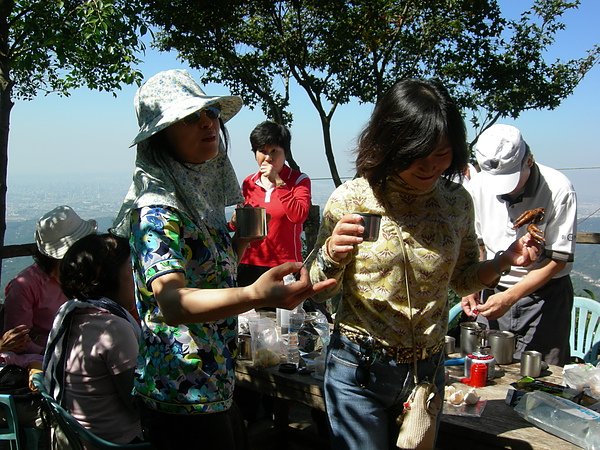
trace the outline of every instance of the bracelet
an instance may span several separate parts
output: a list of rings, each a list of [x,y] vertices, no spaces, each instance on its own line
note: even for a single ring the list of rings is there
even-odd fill
[[[495,255],[492,261],[493,268],[496,273],[501,276],[504,276],[510,273],[511,269],[510,267],[507,269],[503,271],[500,269],[499,260],[500,256],[506,252],[503,251],[498,251]]]
[[[328,252],[327,248],[330,238],[328,238],[322,247],[318,250],[316,258],[316,262],[320,269],[324,272],[329,272],[338,271],[343,267],[340,263],[332,259]]]

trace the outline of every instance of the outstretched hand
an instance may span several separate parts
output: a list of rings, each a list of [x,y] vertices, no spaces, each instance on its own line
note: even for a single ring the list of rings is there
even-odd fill
[[[275,267],[263,274],[252,286],[255,298],[262,298],[261,307],[272,307],[288,309],[292,309],[299,304],[308,298],[323,290],[331,288],[336,284],[336,279],[329,279],[312,285],[309,278],[308,272],[301,262],[288,262]],[[297,281],[287,285],[283,283],[283,276],[299,271],[300,277]]]

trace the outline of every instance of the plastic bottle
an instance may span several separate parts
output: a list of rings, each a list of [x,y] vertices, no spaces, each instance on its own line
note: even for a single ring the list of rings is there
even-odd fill
[[[290,315],[292,311],[286,309],[280,308],[276,308],[276,317],[277,325],[280,329],[281,335],[287,335],[289,332]],[[290,284],[296,281],[293,274],[289,274],[283,277],[283,281],[284,285]]]
[[[288,333],[287,346],[287,362],[294,364],[298,366],[300,359],[300,355],[298,341],[298,334],[299,333],[295,332]]]
[[[299,341],[298,333],[304,321],[305,313],[301,305],[298,305],[295,309],[290,312],[289,317],[288,337],[287,348],[287,362],[298,365],[300,360]]]

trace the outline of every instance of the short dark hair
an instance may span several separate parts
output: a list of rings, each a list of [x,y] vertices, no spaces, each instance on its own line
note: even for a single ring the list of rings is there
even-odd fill
[[[444,173],[445,177],[461,176],[463,169],[467,165],[469,153],[466,138],[466,128],[461,112],[445,87],[437,80],[403,79],[395,83],[378,101],[368,122],[358,139],[356,166],[358,175],[365,177],[374,191],[376,198],[382,202],[386,181],[389,175],[407,169],[415,160],[425,157],[435,150],[442,138],[447,138],[452,148],[452,161],[450,166]]]
[[[289,130],[286,126],[270,121],[264,121],[256,126],[252,131],[250,135],[251,150],[254,154],[260,149],[266,145],[276,145],[282,147],[287,157],[289,155],[291,147],[291,134]]]
[[[83,300],[105,297],[112,298],[119,288],[119,272],[122,266],[130,258],[130,247],[127,239],[115,236],[109,233],[93,234],[84,237],[74,243],[66,253],[61,263],[60,280],[63,291],[68,298]]]
[[[61,260],[53,258],[44,254],[40,252],[38,248],[36,247],[33,257],[34,262],[42,269],[42,271],[49,275],[56,266],[60,266]]]

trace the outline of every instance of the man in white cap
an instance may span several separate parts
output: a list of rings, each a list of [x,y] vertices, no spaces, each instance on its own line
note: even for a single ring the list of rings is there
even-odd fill
[[[536,225],[543,234],[546,246],[536,262],[528,267],[514,267],[502,273],[497,288],[462,298],[462,307],[466,314],[472,316],[478,315],[478,321],[489,323],[490,328],[510,331],[520,336],[514,356],[518,360],[523,350],[539,350],[547,363],[562,366],[570,361],[569,339],[571,310],[573,302],[573,287],[569,276],[574,258],[576,230],[576,194],[570,181],[561,172],[537,163],[518,129],[509,125],[495,124],[482,133],[475,147],[476,157],[481,171],[473,177],[467,188],[472,196],[475,209],[475,225],[480,244],[482,258],[491,259],[517,237],[527,233],[527,226],[515,227],[515,221],[524,212],[538,208],[544,208],[543,218]]]

